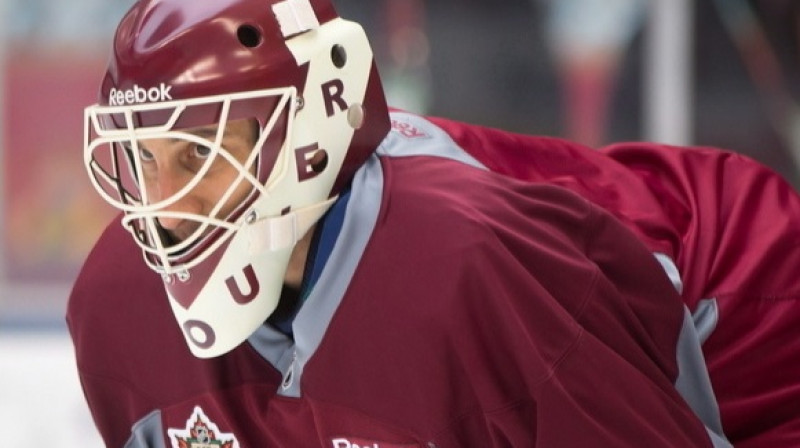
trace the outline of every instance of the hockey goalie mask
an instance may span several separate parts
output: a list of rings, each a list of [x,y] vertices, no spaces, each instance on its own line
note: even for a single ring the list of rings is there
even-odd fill
[[[171,307],[193,354],[204,358],[224,354],[244,341],[276,309],[290,256],[295,246],[328,208],[389,130],[389,116],[367,39],[360,25],[338,18],[329,0],[218,0],[212,1],[146,0],[136,3],[119,25],[108,70],[102,84],[99,104],[86,108],[84,160],[92,183],[105,200],[124,212],[123,223],[142,249],[146,263],[163,277]]]

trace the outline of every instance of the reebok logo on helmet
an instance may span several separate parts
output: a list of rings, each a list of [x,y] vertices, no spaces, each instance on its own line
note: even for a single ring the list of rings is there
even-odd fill
[[[153,87],[148,89],[142,88],[135,84],[131,89],[121,90],[113,87],[109,93],[109,106],[116,106],[129,105],[150,102],[155,102],[171,100],[173,99],[170,92],[173,87],[162,82],[159,87]]]

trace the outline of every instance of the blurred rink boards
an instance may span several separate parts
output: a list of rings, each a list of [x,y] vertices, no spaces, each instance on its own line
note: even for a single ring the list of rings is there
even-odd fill
[[[114,212],[93,194],[82,165],[83,107],[95,100],[97,87],[108,52],[109,35],[131,0],[0,0],[0,445],[18,448],[95,448],[103,446],[91,420],[78,379],[73,356],[73,347],[66,330],[64,315],[70,286],[93,242]]]

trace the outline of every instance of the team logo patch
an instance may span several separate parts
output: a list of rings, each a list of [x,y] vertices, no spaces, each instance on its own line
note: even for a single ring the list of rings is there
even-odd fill
[[[168,429],[168,434],[170,438],[173,448],[239,448],[238,442],[232,433],[225,433],[221,432],[215,423],[210,420],[199,406],[195,406],[194,410],[190,418],[187,420],[185,429]]]

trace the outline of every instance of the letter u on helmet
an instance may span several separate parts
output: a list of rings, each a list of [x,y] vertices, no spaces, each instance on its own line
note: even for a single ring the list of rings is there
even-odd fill
[[[216,0],[212,1],[146,0],[137,2],[122,20],[115,35],[109,66],[101,84],[99,102],[85,110],[85,140],[84,161],[93,185],[104,199],[124,212],[123,222],[143,251],[145,262],[163,277],[172,309],[193,353],[200,358],[222,355],[244,341],[276,309],[288,261],[296,242],[315,224],[389,131],[388,111],[368,40],[360,25],[339,18],[329,0]],[[189,181],[168,197],[159,197],[147,189],[139,150],[150,139],[178,139],[209,148],[212,153]],[[212,210],[199,214],[179,212],[170,208],[195,189],[214,164],[224,164],[238,173]],[[222,143],[226,123],[248,118],[259,128],[251,152],[244,159],[231,156]],[[192,221],[197,225],[191,236],[171,242],[158,222],[168,217]],[[230,211],[222,204],[246,184],[247,196]],[[216,126],[214,135],[200,136],[191,129]]]

